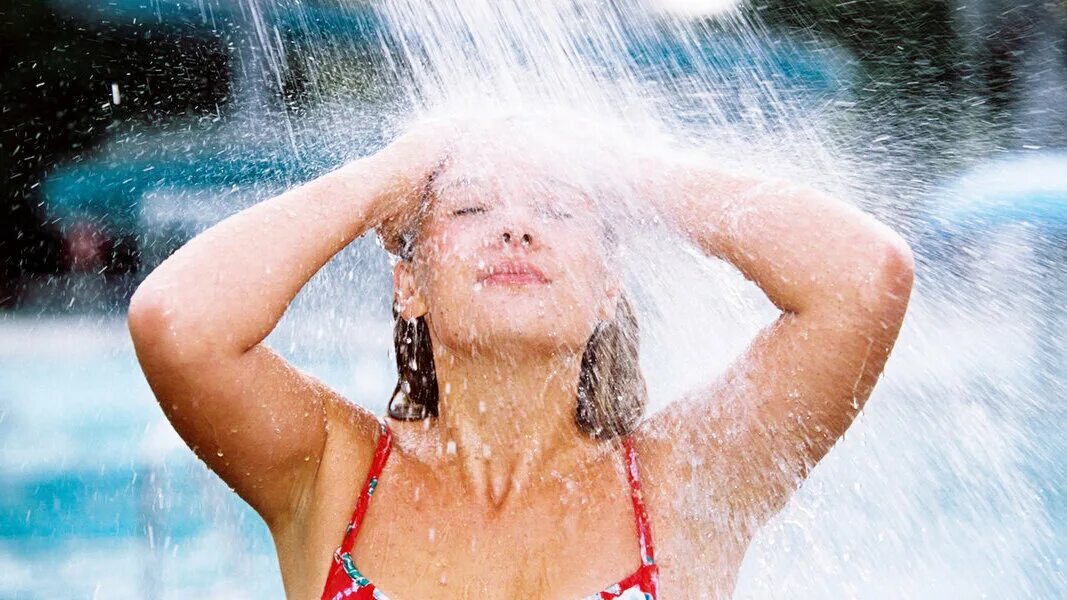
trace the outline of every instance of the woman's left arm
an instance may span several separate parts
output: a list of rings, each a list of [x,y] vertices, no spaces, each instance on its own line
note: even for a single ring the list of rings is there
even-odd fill
[[[872,391],[898,335],[911,292],[914,269],[913,253],[902,237],[858,208],[812,189],[782,181],[768,181],[692,164],[674,168],[658,187],[656,211],[708,254],[728,261],[759,286],[782,312],[775,322],[765,328],[717,381],[692,393],[643,424],[639,434],[658,463],[656,478],[710,476],[719,488],[713,491],[749,524],[761,523],[779,509],[808,473],[847,429]],[[704,473],[693,473],[695,463]]]

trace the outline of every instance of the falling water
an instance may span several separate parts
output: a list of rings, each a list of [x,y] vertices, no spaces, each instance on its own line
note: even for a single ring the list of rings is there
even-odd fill
[[[1064,445],[1063,362],[1043,354],[1037,343],[1043,319],[1061,310],[1049,295],[1058,267],[1048,243],[1019,231],[990,231],[965,240],[981,249],[990,277],[955,275],[941,263],[945,248],[918,246],[920,273],[906,323],[881,381],[860,418],[776,519],[766,526],[747,553],[735,597],[927,597],[1055,597],[1064,592]],[[755,12],[709,2],[710,20],[651,1],[489,0],[442,1],[390,0],[376,6],[381,25],[377,67],[390,100],[385,138],[414,119],[431,116],[520,115],[541,126],[541,136],[514,130],[482,157],[531,152],[533,145],[610,180],[611,165],[630,149],[697,148],[730,166],[803,181],[866,208],[918,245],[926,232],[916,216],[949,169],[984,151],[978,141],[939,157],[924,148],[920,133],[900,129],[896,121],[908,107],[860,106],[840,82],[851,74],[850,60],[814,39],[772,36]],[[636,293],[652,411],[665,410],[680,393],[717,375],[776,314],[762,294],[733,270],[642,221],[628,253],[627,285]],[[807,56],[831,66],[804,90],[772,67],[783,56]],[[321,82],[344,62],[344,47],[307,47],[305,59],[323,68]],[[679,500],[694,521],[716,519],[704,501],[708,492],[694,483]],[[698,579],[716,580],[715,556],[697,553],[689,568]],[[347,138],[355,124],[334,116],[318,134]],[[324,295],[339,300],[344,293],[331,288],[339,273],[325,276]],[[335,116],[346,99],[333,97]]]
[[[586,185],[617,191],[615,218],[630,226],[625,272],[642,328],[642,363],[650,388],[650,412],[669,410],[672,399],[721,373],[777,311],[751,282],[640,216],[621,165],[638,153],[704,152],[724,165],[807,183],[856,204],[886,222],[912,242],[920,267],[907,319],[880,383],[858,419],[778,516],[766,525],[745,555],[734,598],[1055,598],[1067,593],[1063,556],[1067,556],[1067,453],[1062,335],[1063,238],[1026,226],[966,230],[942,246],[924,218],[947,181],[997,147],[993,138],[977,135],[962,143],[955,130],[983,121],[982,109],[941,99],[924,105],[939,118],[916,115],[908,103],[858,98],[846,80],[856,77],[855,57],[811,34],[774,32],[745,4],[646,0],[387,0],[368,6],[343,0],[323,2],[240,0],[236,28],[243,76],[264,86],[258,94],[240,89],[243,99],[221,144],[275,146],[286,169],[276,178],[241,190],[230,210],[379,147],[419,119],[457,118],[473,123],[512,118],[519,123],[505,139],[475,138],[492,150],[476,154],[487,169],[530,152],[582,170]],[[367,237],[354,244],[312,280],[268,342],[381,414],[393,383],[389,359],[388,282],[384,252]],[[703,500],[708,492],[694,483],[677,499],[694,523],[718,518]],[[313,102],[295,107],[280,101],[288,70],[301,69]],[[717,556],[696,553],[686,566],[697,579],[715,579]],[[355,23],[372,42],[360,45],[335,31]],[[219,199],[190,197],[189,213],[211,211]],[[277,567],[257,559],[242,568],[264,574]],[[299,32],[298,52],[286,51],[284,37]],[[218,7],[209,0],[198,0],[206,19]],[[908,117],[924,122],[921,130],[909,129]],[[804,78],[782,75],[807,68]]]

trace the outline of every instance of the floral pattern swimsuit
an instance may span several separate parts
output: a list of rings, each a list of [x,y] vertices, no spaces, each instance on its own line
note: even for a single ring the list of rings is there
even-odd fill
[[[322,597],[323,600],[366,600],[371,599],[388,600],[388,596],[360,573],[353,561],[351,554],[362,520],[379,480],[380,475],[390,452],[392,433],[387,423],[382,418],[378,445],[363,491],[359,497],[352,517],[347,527],[342,543],[335,552]],[[587,596],[581,600],[656,600],[658,593],[658,566],[655,562],[650,525],[641,496],[636,457],[630,438],[626,437],[623,441],[629,483],[641,553],[640,566],[629,576],[597,593]]]

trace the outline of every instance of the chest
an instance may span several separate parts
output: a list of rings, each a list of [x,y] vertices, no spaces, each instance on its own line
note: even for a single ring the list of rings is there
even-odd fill
[[[493,515],[471,500],[458,484],[444,482],[402,466],[403,457],[393,456],[379,481],[356,538],[352,556],[361,573],[392,600],[411,598],[584,598],[636,572],[641,560],[634,508],[624,470],[604,468],[582,476],[561,477]],[[660,577],[660,598],[729,598],[749,540],[722,526],[731,520],[709,507],[696,511],[686,509],[702,495],[656,485],[657,478],[646,472],[650,484],[644,493]],[[333,472],[334,465],[325,465],[328,484],[321,489],[307,519],[295,534],[275,537],[287,594],[290,598],[319,598],[337,546],[364,485],[350,477],[351,465]]]
[[[365,515],[351,556],[360,572],[393,600],[409,598],[584,598],[631,575],[642,563],[630,490],[622,473],[609,471],[582,479],[563,480],[524,494],[521,501],[512,499],[497,513],[465,495],[459,485],[401,477],[383,478]]]

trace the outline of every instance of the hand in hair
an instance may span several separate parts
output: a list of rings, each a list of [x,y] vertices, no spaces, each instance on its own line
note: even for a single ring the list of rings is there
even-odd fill
[[[429,199],[428,189],[434,177],[442,170],[449,159],[450,148],[458,136],[459,128],[454,122],[439,120],[425,120],[417,123],[406,132],[377,153],[375,159],[387,169],[384,174],[390,182],[376,203],[376,211],[381,221],[377,228],[377,233],[387,251],[397,255],[403,255],[405,238],[427,208]]]

